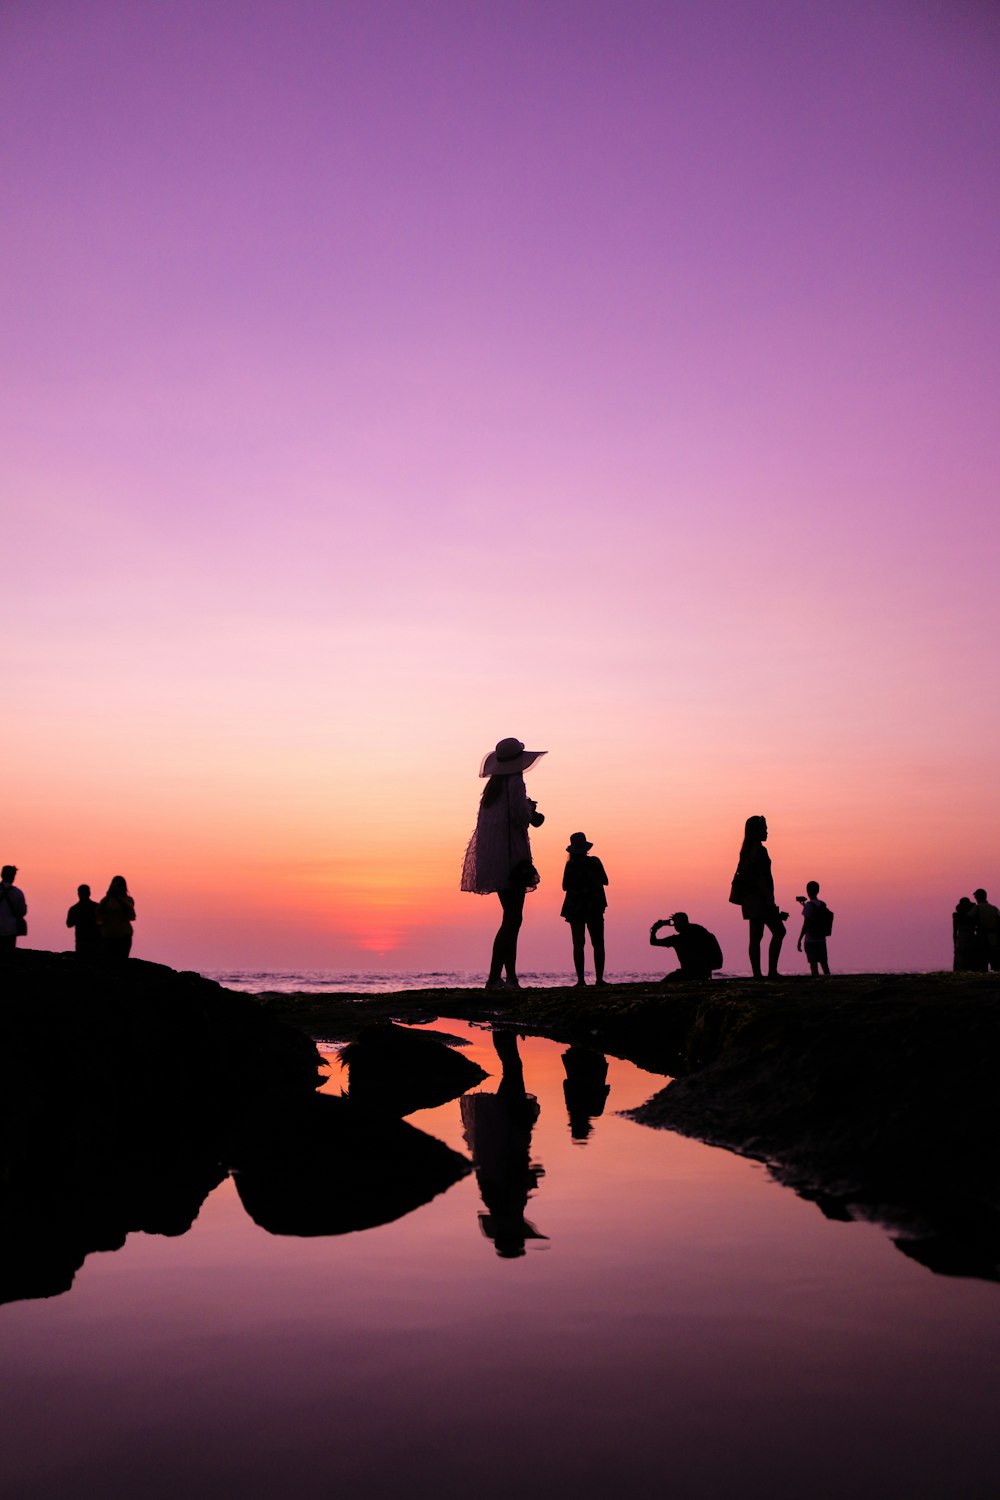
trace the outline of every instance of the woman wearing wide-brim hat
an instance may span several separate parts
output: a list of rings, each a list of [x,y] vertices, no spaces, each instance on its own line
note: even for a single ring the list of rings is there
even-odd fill
[[[536,887],[540,878],[532,863],[528,827],[541,825],[544,820],[534,801],[527,797],[522,775],[546,752],[526,750],[522,742],[512,737],[500,741],[481,763],[480,777],[489,778],[481,796],[476,828],[468,844],[463,865],[461,889],[480,894],[497,893],[502,909],[502,920],[494,941],[487,987],[518,986],[516,963],[518,933],[521,927],[525,894]]]

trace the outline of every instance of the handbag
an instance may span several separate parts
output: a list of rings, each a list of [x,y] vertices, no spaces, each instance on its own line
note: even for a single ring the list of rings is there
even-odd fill
[[[534,889],[540,882],[540,875],[530,859],[525,858],[520,860],[511,868],[509,876],[509,883],[512,888],[522,890]]]
[[[742,906],[746,898],[746,883],[742,870],[738,867],[732,879],[729,903]]]

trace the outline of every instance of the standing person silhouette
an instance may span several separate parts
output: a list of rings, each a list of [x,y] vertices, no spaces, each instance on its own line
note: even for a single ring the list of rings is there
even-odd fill
[[[479,775],[488,779],[481,797],[476,827],[465,852],[460,889],[480,894],[497,893],[502,910],[502,921],[495,937],[486,988],[519,987],[517,975],[517,940],[522,921],[525,895],[539,884],[539,875],[532,862],[528,831],[529,826],[539,826],[545,821],[535,802],[527,797],[522,776],[546,751],[526,751],[523,742],[508,737],[484,758]]]
[[[781,912],[776,904],[770,858],[764,844],[768,836],[766,820],[763,815],[753,815],[746,820],[744,840],[740,851],[738,867],[732,883],[730,902],[741,906],[743,917],[749,922],[749,955],[754,978],[761,979],[761,944],[765,927],[771,932],[768,954],[768,979],[779,978],[778,961],[786,930],[784,921],[788,914]]]
[[[26,935],[27,931],[26,917],[27,907],[23,892],[13,884],[18,869],[12,865],[4,865],[0,871],[0,956],[11,953],[15,950],[18,936]]]
[[[91,899],[91,887],[87,884],[81,884],[78,888],[78,901],[69,909],[66,919],[66,926],[75,930],[75,953],[82,957],[93,957],[99,949],[100,941],[99,914],[99,904]]]
[[[1000,971],[1000,908],[989,902],[987,891],[979,887],[973,894],[976,905],[975,911],[978,930],[982,945],[982,956],[994,972]]]
[[[125,877],[118,875],[112,878],[107,892],[99,904],[99,921],[101,940],[101,952],[104,957],[115,960],[127,959],[132,945],[132,924],[136,917],[134,901],[129,893]]]
[[[953,916],[954,970],[959,971],[985,971],[988,966],[985,944],[981,938],[977,917],[976,904],[966,895],[958,900]]]
[[[830,977],[827,947],[827,935],[832,927],[833,916],[825,902],[819,898],[820,883],[811,880],[806,886],[806,897],[796,898],[802,906],[803,925],[797,943],[797,950],[801,952],[804,944],[805,953],[812,977],[818,977],[821,968],[824,976]]]
[[[562,885],[565,896],[560,915],[570,924],[574,963],[579,987],[585,987],[585,934],[589,932],[593,949],[596,986],[603,986],[605,961],[604,918],[607,902],[604,888],[608,885],[608,877],[599,858],[588,854],[593,846],[582,831],[571,834],[567,852],[570,856],[565,867]]]

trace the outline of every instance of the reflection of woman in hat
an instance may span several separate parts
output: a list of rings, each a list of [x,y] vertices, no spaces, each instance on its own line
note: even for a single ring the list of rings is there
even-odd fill
[[[605,956],[604,935],[604,913],[607,903],[604,887],[608,886],[608,878],[600,859],[589,854],[592,844],[582,832],[572,833],[567,850],[569,856],[563,876],[563,889],[566,894],[561,913],[571,927],[574,962],[578,986],[585,986],[585,934],[589,932],[593,948],[596,985],[603,985]]]
[[[536,1097],[526,1092],[516,1033],[504,1029],[494,1030],[493,1042],[501,1062],[502,1078],[496,1093],[470,1092],[461,1097],[460,1106],[466,1142],[474,1159],[476,1175],[485,1210],[478,1215],[483,1234],[494,1242],[496,1254],[503,1258],[518,1258],[526,1253],[526,1241],[547,1239],[524,1217],[529,1197],[537,1188],[544,1171],[540,1164],[531,1162],[532,1131],[541,1111]]]
[[[505,973],[507,986],[517,987],[516,960],[518,934],[522,922],[525,893],[538,885],[539,877],[532,863],[528,832],[529,826],[540,826],[544,819],[526,793],[522,776],[545,751],[526,751],[521,741],[511,738],[501,740],[481,765],[480,776],[489,778],[481,796],[477,824],[466,851],[460,889],[481,894],[497,892],[503,912],[502,921],[494,942],[487,988],[502,987]]]

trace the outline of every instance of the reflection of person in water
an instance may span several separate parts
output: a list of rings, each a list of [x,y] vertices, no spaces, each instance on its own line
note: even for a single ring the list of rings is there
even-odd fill
[[[566,1075],[563,1088],[573,1142],[583,1144],[592,1132],[592,1119],[602,1116],[610,1088],[607,1082],[608,1066],[606,1057],[585,1047],[574,1045],[561,1055]]]
[[[542,1166],[530,1163],[531,1132],[540,1112],[537,1098],[526,1093],[516,1034],[500,1028],[493,1033],[493,1043],[502,1064],[502,1078],[496,1094],[472,1093],[462,1096],[461,1110],[466,1142],[474,1160],[477,1180],[486,1212],[478,1214],[482,1232],[494,1242],[497,1255],[506,1259],[524,1256],[526,1239],[546,1239],[523,1217],[527,1201],[544,1172]]]

